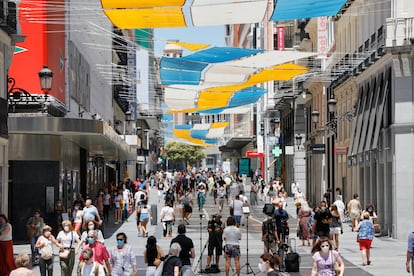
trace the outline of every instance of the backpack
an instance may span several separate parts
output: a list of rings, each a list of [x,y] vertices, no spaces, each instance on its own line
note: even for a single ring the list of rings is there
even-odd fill
[[[167,259],[166,257],[163,261],[161,261],[154,274],[154,276],[162,276],[164,268],[164,264],[173,257],[174,257],[176,256],[168,255]]]

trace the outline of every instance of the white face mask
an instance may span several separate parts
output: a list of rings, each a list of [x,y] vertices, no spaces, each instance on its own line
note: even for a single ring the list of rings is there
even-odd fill
[[[69,226],[64,226],[64,231],[69,232],[70,228]]]
[[[258,263],[258,267],[259,271],[264,272],[266,272],[265,265],[262,263]]]
[[[94,225],[88,225],[88,229],[90,230],[94,230]]]
[[[44,231],[44,236],[47,237],[48,237],[52,234],[51,233],[50,231],[46,231],[45,233]]]
[[[329,252],[329,247],[321,247],[322,252],[327,253]]]

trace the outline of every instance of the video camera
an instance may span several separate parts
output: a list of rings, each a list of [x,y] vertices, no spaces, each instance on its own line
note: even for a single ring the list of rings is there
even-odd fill
[[[275,207],[274,205],[270,203],[266,203],[263,208],[263,213],[269,216],[273,216],[273,215],[275,211]]]

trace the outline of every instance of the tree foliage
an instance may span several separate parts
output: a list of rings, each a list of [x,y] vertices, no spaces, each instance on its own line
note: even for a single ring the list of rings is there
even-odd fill
[[[196,146],[182,143],[174,142],[170,142],[166,144],[166,151],[167,159],[168,159],[174,162],[178,162],[182,161],[186,162],[187,165],[196,165],[200,163],[205,157],[205,154],[203,150],[203,147],[199,146]]]

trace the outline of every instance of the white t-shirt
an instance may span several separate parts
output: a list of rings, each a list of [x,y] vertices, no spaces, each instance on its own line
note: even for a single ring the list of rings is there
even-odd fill
[[[129,204],[130,191],[128,189],[124,189],[123,192],[123,196],[124,204]]]
[[[225,237],[225,243],[228,244],[239,245],[239,241],[241,238],[241,233],[240,229],[235,226],[229,226],[225,228],[223,232],[223,240]]]
[[[164,214],[163,222],[164,221],[170,221],[174,220],[174,210],[173,208],[168,206],[164,206],[161,211],[161,216],[162,218]]]
[[[141,191],[139,191],[135,193],[134,197],[136,205],[141,202],[141,195],[145,195],[145,192]]]
[[[110,205],[110,203],[111,195],[109,194],[104,194],[103,201],[103,205]]]
[[[234,212],[234,216],[242,216],[243,214],[242,208],[243,206],[243,202],[240,200],[233,200],[230,205],[233,208]]]
[[[84,276],[95,276],[95,268],[97,264],[98,266],[98,276],[105,276],[105,272],[104,271],[103,266],[96,262],[91,263],[93,264],[84,264],[82,268],[81,275]]]
[[[75,245],[76,241],[79,237],[77,233],[74,231],[69,232],[61,231],[58,234],[56,239],[66,248],[73,248],[77,247]]]

